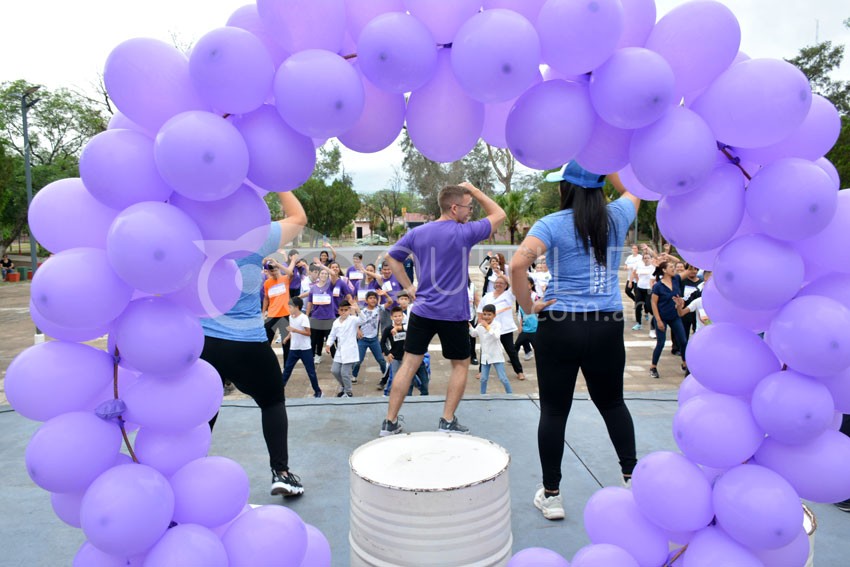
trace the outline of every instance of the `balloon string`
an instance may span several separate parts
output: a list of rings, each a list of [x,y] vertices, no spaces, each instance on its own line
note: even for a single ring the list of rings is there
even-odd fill
[[[118,416],[118,422],[125,445],[127,448],[130,456],[135,463],[140,463],[129,440],[125,427],[123,416]],[[118,369],[120,357],[119,356],[118,348],[116,347],[114,352],[113,373],[113,391],[114,399],[119,399],[118,380]]]
[[[342,57],[346,60],[352,59],[357,57],[357,54],[355,53],[351,53],[353,54],[349,54]]]
[[[685,545],[677,551],[677,553],[666,563],[664,567],[670,567],[684,554],[688,547],[688,545]]]
[[[748,181],[752,179],[752,177],[740,164],[740,157],[734,156],[729,152],[730,146],[724,145],[718,143],[718,147],[723,154],[727,157],[732,164],[739,168]]]

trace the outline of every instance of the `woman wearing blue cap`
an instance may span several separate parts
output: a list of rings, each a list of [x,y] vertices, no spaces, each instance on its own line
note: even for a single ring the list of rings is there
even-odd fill
[[[637,461],[633,421],[623,398],[623,374],[625,365],[624,322],[618,277],[622,248],[628,228],[634,220],[640,201],[623,186],[615,173],[607,177],[622,197],[608,204],[602,189],[607,176],[588,171],[572,161],[558,172],[547,175],[546,180],[560,183],[560,211],[537,220],[511,261],[511,278],[518,302],[526,313],[539,313],[535,347],[541,409],[538,430],[538,445],[544,486],[535,493],[534,504],[548,520],[564,519],[563,501],[559,490],[566,424],[571,407],[578,371],[584,375],[590,396],[603,418],[619,459],[624,481],[628,484]],[[542,300],[533,303],[525,281],[527,269],[540,254],[545,254],[552,276]]]

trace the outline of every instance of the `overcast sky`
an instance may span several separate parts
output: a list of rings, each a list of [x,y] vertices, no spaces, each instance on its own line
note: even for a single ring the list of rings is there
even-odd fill
[[[111,49],[123,40],[135,37],[154,37],[170,42],[173,34],[183,42],[192,43],[208,31],[224,24],[233,11],[247,0],[18,0],[4,3],[3,17],[0,21],[0,82],[21,79],[55,88],[63,86],[90,91]],[[731,8],[738,18],[742,29],[742,49],[752,57],[793,57],[801,47],[825,40],[850,45],[850,32],[841,23],[850,16],[850,0],[719,0]],[[400,164],[401,152],[395,144],[381,153],[367,155],[345,151],[344,166],[353,177],[357,191],[370,191],[386,187],[392,175],[392,164]],[[685,0],[656,0],[659,17]],[[850,61],[846,61],[835,78],[850,79]]]

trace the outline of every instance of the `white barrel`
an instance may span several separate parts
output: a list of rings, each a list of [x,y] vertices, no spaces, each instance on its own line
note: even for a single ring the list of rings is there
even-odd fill
[[[350,527],[351,565],[383,567],[398,566],[425,567],[473,566],[478,567],[506,565],[511,556],[512,541],[508,468],[511,456],[504,448],[490,441],[476,437],[436,432],[422,432],[384,437],[362,445],[350,456]]]

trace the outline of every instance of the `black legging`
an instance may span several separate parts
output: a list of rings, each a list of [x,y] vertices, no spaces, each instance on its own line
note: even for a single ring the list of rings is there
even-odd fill
[[[281,338],[285,338],[288,333],[286,329],[289,319],[288,317],[270,317],[264,321],[264,327],[266,332],[267,338],[270,344],[275,334],[275,327],[281,320],[285,320],[280,329]],[[288,356],[290,347],[290,340],[282,343],[284,359]]]
[[[625,364],[624,325],[622,312],[569,313],[554,311],[545,311],[540,314],[537,336],[534,343],[541,410],[538,428],[538,446],[545,490],[558,491],[561,478],[561,463],[564,450],[566,425],[572,403],[578,371],[582,370],[590,396],[605,422],[611,440],[617,453],[623,475],[631,475],[637,462],[633,421],[623,398],[623,375]]]
[[[311,347],[315,356],[322,356],[324,352],[324,347],[330,332],[333,323],[333,319],[317,319],[310,316],[311,332]]]
[[[210,337],[206,337],[201,358],[211,364],[219,373],[223,382],[228,381],[242,392],[252,397],[261,410],[262,429],[270,459],[270,466],[276,471],[288,471],[288,422],[285,404],[284,387],[281,368],[277,357],[268,342],[242,342]],[[209,422],[211,431],[218,417],[217,413]]]
[[[514,348],[518,354],[521,347],[526,354],[530,352],[532,348],[535,333],[530,333],[522,331],[517,338],[514,344]]]
[[[517,350],[515,347],[512,332],[500,335],[500,341],[508,356],[513,369],[515,373],[519,374],[523,373],[523,368],[518,355]]]
[[[651,306],[646,308],[648,299],[651,295],[650,290],[637,287],[635,287],[635,317],[637,325],[642,323],[642,317],[644,309],[646,309],[647,313],[651,312]]]

